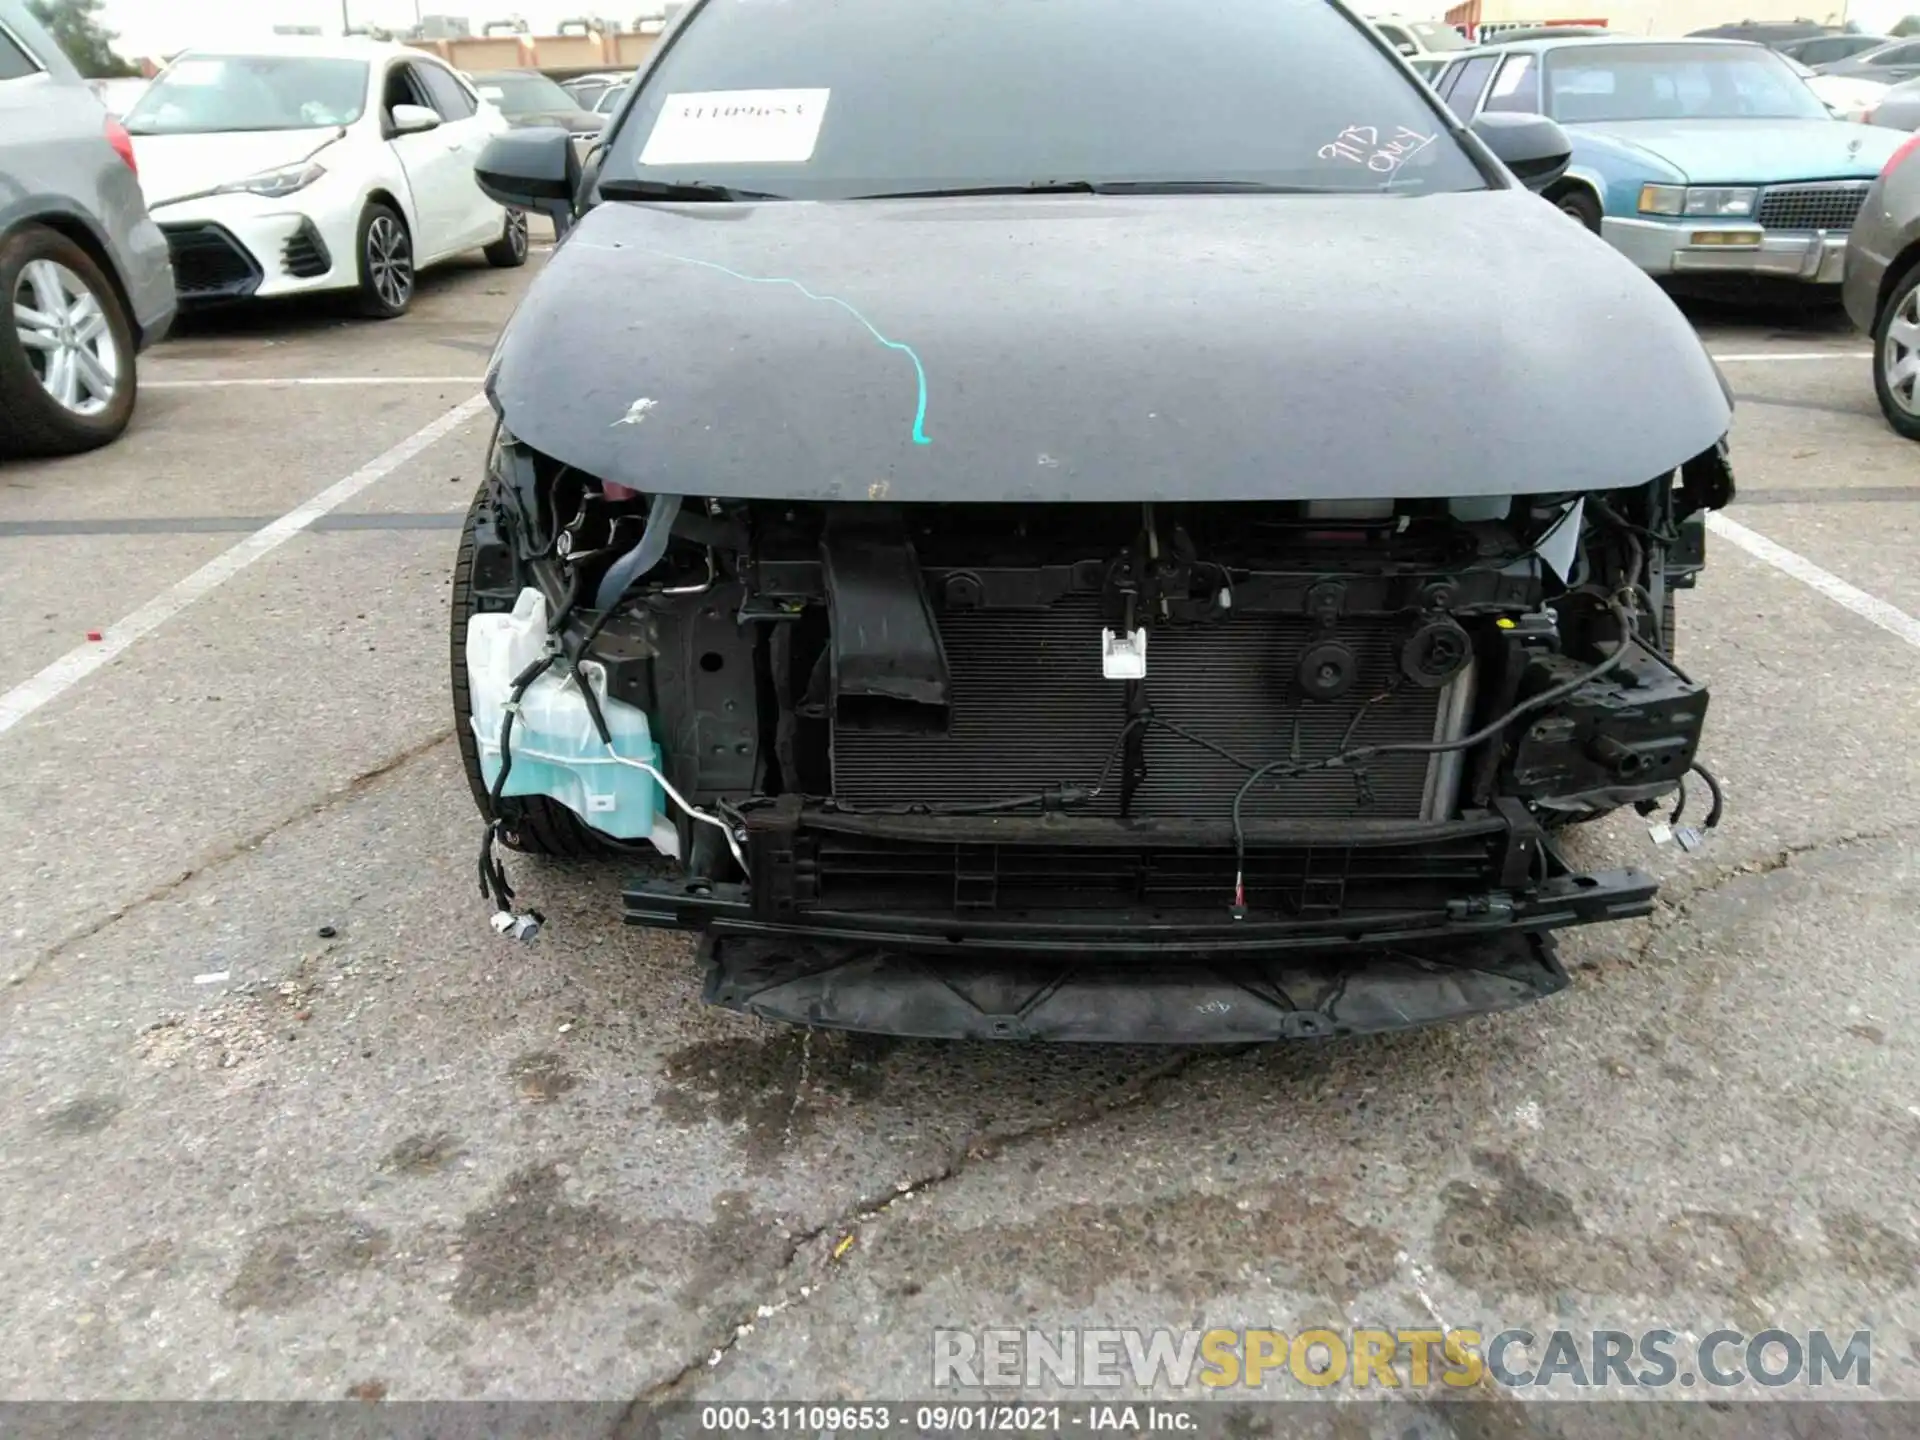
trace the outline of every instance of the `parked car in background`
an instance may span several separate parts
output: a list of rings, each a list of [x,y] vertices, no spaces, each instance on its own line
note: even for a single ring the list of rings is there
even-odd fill
[[[1748,41],[1775,48],[1806,40],[1844,33],[1839,27],[1806,20],[1778,22],[1762,22],[1749,20],[1713,26],[1689,32],[1688,38],[1718,39]]]
[[[1891,84],[1920,77],[1920,37],[1894,41],[1856,54],[1846,59],[1814,67],[1822,74],[1852,76],[1883,81]]]
[[[1889,87],[1886,83],[1857,77],[1819,74],[1797,59],[1780,52],[1789,65],[1836,117],[1856,123],[1869,123],[1869,117]]]
[[[1845,60],[1867,51],[1892,43],[1893,37],[1875,34],[1843,33],[1816,36],[1779,44],[1773,47],[1781,53],[1811,67]]]
[[[600,72],[593,74],[575,77],[559,82],[560,88],[567,92],[580,108],[591,111],[599,109],[597,103],[607,89],[623,84],[631,78],[631,72]]]
[[[1547,197],[1656,277],[1771,277],[1822,285],[1839,284],[1848,231],[1875,176],[1900,141],[1890,130],[1837,120],[1782,56],[1754,43],[1695,39],[1650,41],[1625,37],[1532,42],[1456,56],[1436,85],[1443,99],[1462,119],[1496,111],[1545,113],[1561,123],[1572,140],[1573,156],[1565,177],[1547,192]]]
[[[1920,131],[1920,79],[1889,87],[1879,98],[1869,118],[1871,123],[1900,131],[1910,132]]]
[[[596,115],[610,116],[630,88],[630,80],[603,90],[593,104]]]
[[[1920,132],[1902,142],[1867,195],[1849,247],[1845,270],[1844,299],[1850,318],[1874,339],[1873,374],[1878,401],[1890,425],[1906,438],[1920,440]]]
[[[481,73],[474,78],[480,95],[498,109],[513,127],[556,126],[567,129],[579,149],[597,142],[606,125],[606,116],[598,115],[578,101],[550,77],[536,70],[504,70]]]
[[[109,116],[58,46],[19,0],[0,0],[0,455],[72,453],[106,444],[124,431],[136,404],[136,353],[164,336],[175,314],[175,293],[166,242],[149,216],[135,172],[132,145],[120,123]]]
[[[89,81],[90,85],[108,113],[118,118],[125,115],[145,92],[150,82],[144,77],[118,77]]]
[[[168,237],[181,301],[196,304],[319,292],[357,292],[361,312],[377,319],[399,316],[410,306],[418,270],[477,248],[496,266],[523,265],[529,248],[525,216],[489,201],[476,185],[472,166],[489,138],[508,127],[450,68],[417,50],[367,40],[283,40],[234,52],[195,50],[175,58],[126,118],[152,213]]]
[[[1396,14],[1369,16],[1369,23],[1401,54],[1409,59],[1465,49],[1469,44],[1460,33],[1451,26],[1437,21],[1412,19]]]

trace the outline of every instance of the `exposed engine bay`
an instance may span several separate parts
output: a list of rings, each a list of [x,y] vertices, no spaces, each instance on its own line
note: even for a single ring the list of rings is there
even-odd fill
[[[1505,935],[1646,913],[1655,887],[1638,871],[1574,872],[1553,837],[1566,824],[1634,805],[1691,848],[1701,831],[1680,824],[1689,776],[1713,794],[1703,824],[1719,821],[1719,787],[1698,763],[1708,692],[1672,659],[1673,592],[1692,585],[1703,561],[1703,513],[1732,499],[1724,447],[1650,482],[1602,493],[1395,500],[1005,504],[827,503],[645,495],[559,465],[501,435],[474,522],[468,661],[474,745],[492,819],[481,881],[511,924],[511,897],[491,839],[514,842],[518,799],[568,806],[585,838],[635,858],[625,905],[636,923],[689,928],[790,961],[810,944],[1014,961],[1047,953],[1158,967],[1199,957],[1260,957]],[[814,1023],[851,1022],[813,1006]]]

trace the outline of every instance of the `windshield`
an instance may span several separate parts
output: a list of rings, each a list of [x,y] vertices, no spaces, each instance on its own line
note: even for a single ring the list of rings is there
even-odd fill
[[[1759,47],[1740,45],[1598,45],[1564,47],[1548,52],[1545,69],[1549,116],[1564,123],[1661,119],[1831,119],[1830,113],[1782,57]]]
[[[477,77],[478,92],[508,115],[544,112],[565,112],[580,109],[580,104],[554,81],[542,75],[496,73]]]
[[[1455,138],[1426,88],[1413,82],[1359,23],[1319,0],[1218,0],[1174,12],[1126,0],[705,0],[659,58],[614,136],[601,180],[616,195],[624,182],[703,183],[779,197],[825,199],[934,191],[1090,184],[1200,186],[1219,181],[1313,191],[1422,193],[1487,188],[1488,183]]]
[[[368,82],[368,64],[360,60],[296,56],[192,55],[178,59],[150,85],[125,116],[125,129],[136,135],[187,134],[306,129],[352,124],[364,111]]]

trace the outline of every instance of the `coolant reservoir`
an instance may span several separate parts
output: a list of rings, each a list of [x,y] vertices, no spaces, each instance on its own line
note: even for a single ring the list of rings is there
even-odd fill
[[[642,761],[658,769],[662,759],[644,711],[607,694],[604,669],[588,661],[578,677],[551,667],[526,689],[509,739],[512,761],[503,796],[543,796],[568,807],[593,829],[620,840],[648,840],[667,855],[678,856],[678,832],[663,810],[658,786],[651,775],[620,760]],[[501,724],[516,679],[547,652],[549,619],[544,595],[530,587],[522,590],[511,613],[474,614],[467,627],[466,654],[471,700],[471,720],[484,777],[491,787],[501,770]],[[581,677],[592,685],[617,759],[607,754],[579,688]]]

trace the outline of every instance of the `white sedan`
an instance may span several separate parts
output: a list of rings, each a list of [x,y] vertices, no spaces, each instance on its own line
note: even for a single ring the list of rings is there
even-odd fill
[[[1835,116],[1853,123],[1870,123],[1869,119],[1880,98],[1890,87],[1885,83],[1864,77],[1827,75],[1815,72],[1793,57],[1784,58]]]
[[[474,163],[488,139],[508,128],[506,119],[451,69],[420,51],[368,41],[287,41],[239,52],[191,50],[174,59],[126,116],[150,213],[168,238],[181,302],[190,304],[328,291],[355,291],[363,312],[382,319],[403,314],[413,297],[417,270],[477,248],[496,266],[521,266],[529,251],[526,217],[486,198],[474,181]]]

